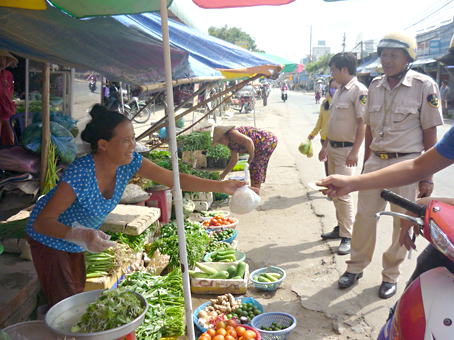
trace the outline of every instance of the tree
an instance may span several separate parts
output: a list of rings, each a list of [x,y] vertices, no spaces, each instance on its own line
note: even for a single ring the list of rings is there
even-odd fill
[[[254,52],[258,52],[265,53],[265,51],[258,49],[254,39],[240,28],[234,27],[230,28],[226,25],[218,28],[217,27],[211,26],[208,30],[209,35],[216,37],[220,39],[234,44],[237,42],[247,42],[247,50]]]
[[[305,67],[306,74],[324,74],[329,68],[329,62],[334,54],[330,53],[323,56],[316,61],[315,62],[306,64]]]

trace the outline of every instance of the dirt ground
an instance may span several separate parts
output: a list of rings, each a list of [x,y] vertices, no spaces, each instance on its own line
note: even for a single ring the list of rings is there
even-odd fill
[[[301,178],[300,166],[295,161],[294,153],[287,148],[285,132],[279,128],[285,115],[270,108],[262,108],[260,116],[260,127],[271,130],[278,136],[279,144],[270,161],[266,183],[261,188],[261,203],[258,209],[248,214],[234,217],[239,218],[238,231],[238,249],[246,253],[246,261],[250,267],[250,271],[267,266],[277,266],[285,270],[287,277],[276,292],[261,292],[249,283],[246,296],[252,297],[262,304],[266,312],[276,311],[289,313],[296,318],[298,324],[288,338],[289,340],[304,339],[357,339],[376,338],[378,334],[377,330],[366,323],[359,309],[351,304],[343,292],[337,289],[338,271],[336,267],[336,258],[328,244],[320,239],[322,228],[322,219],[314,210],[314,200],[323,200],[329,205],[329,199],[317,194],[316,198],[311,198]],[[251,116],[235,114],[230,120],[222,123],[224,125],[252,125]],[[193,309],[214,296],[206,295],[193,295]],[[221,202],[220,206],[228,209],[228,205]],[[241,172],[233,172],[232,176],[244,174]]]

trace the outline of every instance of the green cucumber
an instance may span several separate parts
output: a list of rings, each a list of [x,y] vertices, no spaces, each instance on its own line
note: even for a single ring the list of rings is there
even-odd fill
[[[232,248],[226,248],[228,249],[220,250],[217,252],[217,255],[222,256],[233,254],[235,254],[236,250]]]
[[[226,271],[220,271],[215,274],[210,276],[210,279],[228,279],[229,277],[229,273]]]
[[[264,273],[261,275],[263,275],[272,282],[278,281],[277,280],[277,279],[271,275],[268,274],[270,273]]]
[[[229,278],[233,278],[231,277],[235,276],[236,271],[236,267],[232,265],[230,266],[225,270],[229,273]]]
[[[278,273],[267,273],[270,275],[274,277],[279,280],[280,278],[281,280],[282,275]]]
[[[242,262],[239,262],[237,266],[237,269],[235,275],[236,276],[244,277],[245,272],[246,268],[246,263]]]
[[[262,274],[258,276],[258,281],[261,282],[265,283],[269,283],[271,282],[268,278],[264,277]]]
[[[210,267],[198,262],[196,262],[195,265],[201,270],[205,273],[209,274],[210,276],[216,274],[217,272],[216,270]]]
[[[198,272],[189,270],[188,272],[189,276],[196,278],[208,278],[210,275],[204,272]]]
[[[258,281],[258,277],[256,274],[254,277],[253,275],[253,280],[256,281]]]
[[[234,280],[239,279],[243,279],[243,278],[239,276],[235,276],[230,279],[236,279]]]
[[[234,254],[230,254],[230,255],[221,256],[217,256],[212,260],[215,260],[215,262],[232,262],[237,260]]]

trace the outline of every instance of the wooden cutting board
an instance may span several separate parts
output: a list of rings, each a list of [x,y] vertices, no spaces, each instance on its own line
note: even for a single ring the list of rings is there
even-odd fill
[[[159,219],[161,212],[159,208],[148,207],[144,206],[122,204],[118,204],[116,208],[109,214],[103,224],[101,225],[100,230],[114,232],[120,232],[124,234],[137,236],[153,224]]]

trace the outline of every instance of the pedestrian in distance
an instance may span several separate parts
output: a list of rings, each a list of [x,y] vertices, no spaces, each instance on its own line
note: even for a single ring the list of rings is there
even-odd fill
[[[15,113],[16,106],[12,99],[14,90],[14,82],[12,73],[5,68],[10,67],[14,67],[18,64],[18,60],[7,51],[5,50],[0,50],[0,80],[3,84],[0,88],[0,139],[2,145],[14,145],[15,143],[14,132],[11,127],[10,123],[10,119]]]
[[[341,174],[349,176],[353,175],[358,164],[359,150],[364,138],[365,128],[362,118],[366,107],[368,90],[356,77],[356,56],[349,52],[342,52],[333,56],[329,64],[333,78],[340,85],[334,94],[330,108],[326,139],[319,154],[319,160],[324,161],[328,158],[328,173],[333,174]],[[354,216],[353,199],[352,194],[344,195],[333,199],[336,212],[337,226],[330,232],[321,235],[322,239],[342,239],[337,252],[340,256],[350,254],[352,232]]]
[[[320,106],[320,110],[318,119],[314,128],[308,137],[311,141],[319,132],[320,134],[322,147],[326,138],[326,134],[328,125],[329,113],[329,109],[331,105],[333,96],[338,86],[337,82],[332,78],[329,83],[328,91],[326,93],[326,97]],[[328,169],[328,163],[326,158],[320,161],[324,162],[325,172],[326,176],[330,175],[329,174]]]
[[[113,111],[109,111],[101,105],[95,105],[90,112],[92,118],[81,135],[83,141],[90,143],[92,153],[77,159],[68,166],[57,186],[39,200],[35,205],[26,226],[26,238],[29,243],[33,260],[41,287],[47,299],[49,308],[65,298],[82,292],[85,286],[86,275],[84,251],[101,252],[115,244],[109,240],[108,235],[98,230],[107,216],[118,204],[129,181],[135,174],[173,188],[173,172],[160,167],[134,151],[136,144],[133,125],[125,116]],[[239,181],[212,181],[185,174],[180,174],[181,188],[185,191],[215,192],[231,194],[246,183]]]
[[[377,49],[385,75],[376,77],[371,83],[364,118],[366,126],[365,148],[363,173],[369,173],[403,161],[415,158],[435,145],[437,140],[436,127],[443,124],[439,100],[440,96],[438,86],[430,77],[411,70],[409,64],[415,59],[416,43],[414,38],[400,32],[392,32],[384,36],[378,44]],[[371,263],[376,241],[376,227],[375,214],[385,209],[386,203],[380,196],[380,189],[364,190],[358,193],[358,203],[351,243],[351,256],[347,263],[347,270],[340,278],[338,283],[340,288],[351,287],[363,274],[363,270]],[[383,300],[392,297],[396,292],[397,283],[400,273],[400,267],[406,255],[406,249],[399,245],[400,219],[394,219],[391,245],[383,255],[382,281],[378,294]],[[430,196],[434,187],[432,175],[428,175],[419,182],[393,188],[396,193],[411,200],[415,200],[419,189],[418,197]],[[391,205],[391,211],[404,212],[401,208]]]
[[[440,89],[440,93],[442,102],[443,116],[444,118],[448,118],[448,101],[449,97],[450,89],[447,85],[448,85],[448,81],[447,80],[443,80],[442,83],[442,85]]]
[[[219,179],[223,180],[229,172],[230,173],[237,163],[239,158],[239,154],[249,153],[248,160],[251,184],[251,186],[260,189],[261,184],[265,182],[268,164],[270,158],[276,147],[278,142],[277,138],[272,132],[248,126],[237,127],[233,126],[215,126],[213,133],[212,147],[219,143],[228,147],[230,151],[230,160],[225,170],[221,174]]]
[[[317,83],[315,89],[315,103],[318,104],[320,103],[321,95],[321,84],[319,83]]]

